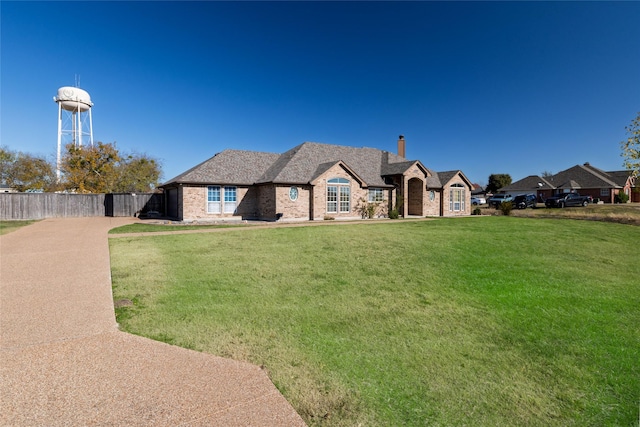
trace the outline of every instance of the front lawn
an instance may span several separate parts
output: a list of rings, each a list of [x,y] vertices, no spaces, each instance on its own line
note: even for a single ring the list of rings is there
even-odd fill
[[[187,225],[179,223],[176,224],[172,223],[166,224],[144,223],[135,223],[114,228],[109,230],[109,234],[126,234],[141,233],[164,232],[174,232],[213,229],[237,227],[246,227],[246,224],[209,224]]]
[[[640,226],[640,203],[611,204],[591,204],[586,207],[552,208],[547,208],[542,204],[539,203],[536,208],[518,209],[511,210],[511,215],[521,217],[552,218],[560,218],[590,220],[608,222],[613,222]],[[500,211],[493,208],[481,208],[482,213],[491,215],[498,214]]]
[[[0,220],[0,235],[6,234],[13,231],[36,222],[36,220]]]
[[[389,221],[337,226],[273,228],[216,233],[110,238],[114,299],[119,302],[116,317],[124,330],[180,346],[263,365],[278,388],[310,425],[334,426],[465,425],[592,426],[637,424],[640,389],[640,258],[637,251],[640,228],[627,225],[585,221],[499,217],[472,217],[415,222]]]

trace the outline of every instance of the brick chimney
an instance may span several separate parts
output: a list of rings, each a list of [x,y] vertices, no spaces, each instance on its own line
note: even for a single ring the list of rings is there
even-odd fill
[[[406,157],[406,149],[404,137],[403,135],[400,135],[398,141],[398,148],[397,152],[398,156],[400,156],[404,158]]]

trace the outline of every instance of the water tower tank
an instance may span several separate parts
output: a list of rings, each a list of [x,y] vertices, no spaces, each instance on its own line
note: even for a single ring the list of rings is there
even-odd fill
[[[54,99],[61,107],[63,109],[67,111],[80,112],[88,111],[93,105],[89,95],[85,90],[75,87],[64,86],[58,89],[57,95]]]
[[[83,138],[87,137],[92,147],[93,144],[92,108],[93,104],[88,92],[77,87],[67,86],[58,88],[57,95],[52,98],[57,103],[58,109],[58,127],[57,150],[57,168],[56,173],[59,182],[61,175],[61,154],[62,147],[71,144],[76,147],[83,147]]]

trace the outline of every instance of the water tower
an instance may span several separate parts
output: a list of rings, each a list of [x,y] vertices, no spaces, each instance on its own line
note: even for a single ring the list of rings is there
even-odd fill
[[[60,179],[61,147],[71,143],[77,147],[82,147],[83,143],[83,139],[87,138],[92,147],[93,141],[92,116],[91,109],[93,104],[88,93],[84,90],[77,87],[64,86],[58,89],[57,95],[53,99],[58,105],[58,128],[57,151],[57,178]]]

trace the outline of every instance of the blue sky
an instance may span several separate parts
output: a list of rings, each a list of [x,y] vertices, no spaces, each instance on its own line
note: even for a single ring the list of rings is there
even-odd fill
[[[1,143],[11,149],[55,158],[57,138],[57,107],[53,100],[59,86],[75,86],[76,76],[93,101],[94,140],[115,143],[121,151],[145,153],[162,161],[165,181],[227,148],[281,153],[305,141],[376,148],[395,152],[398,135],[405,135],[408,159],[420,159],[427,167],[439,171],[461,169],[472,181],[486,184],[491,173],[509,173],[514,180],[545,171],[553,173],[586,162],[606,170],[622,170],[619,142],[625,138],[625,129],[640,109],[640,2],[73,2],[1,2]]]

